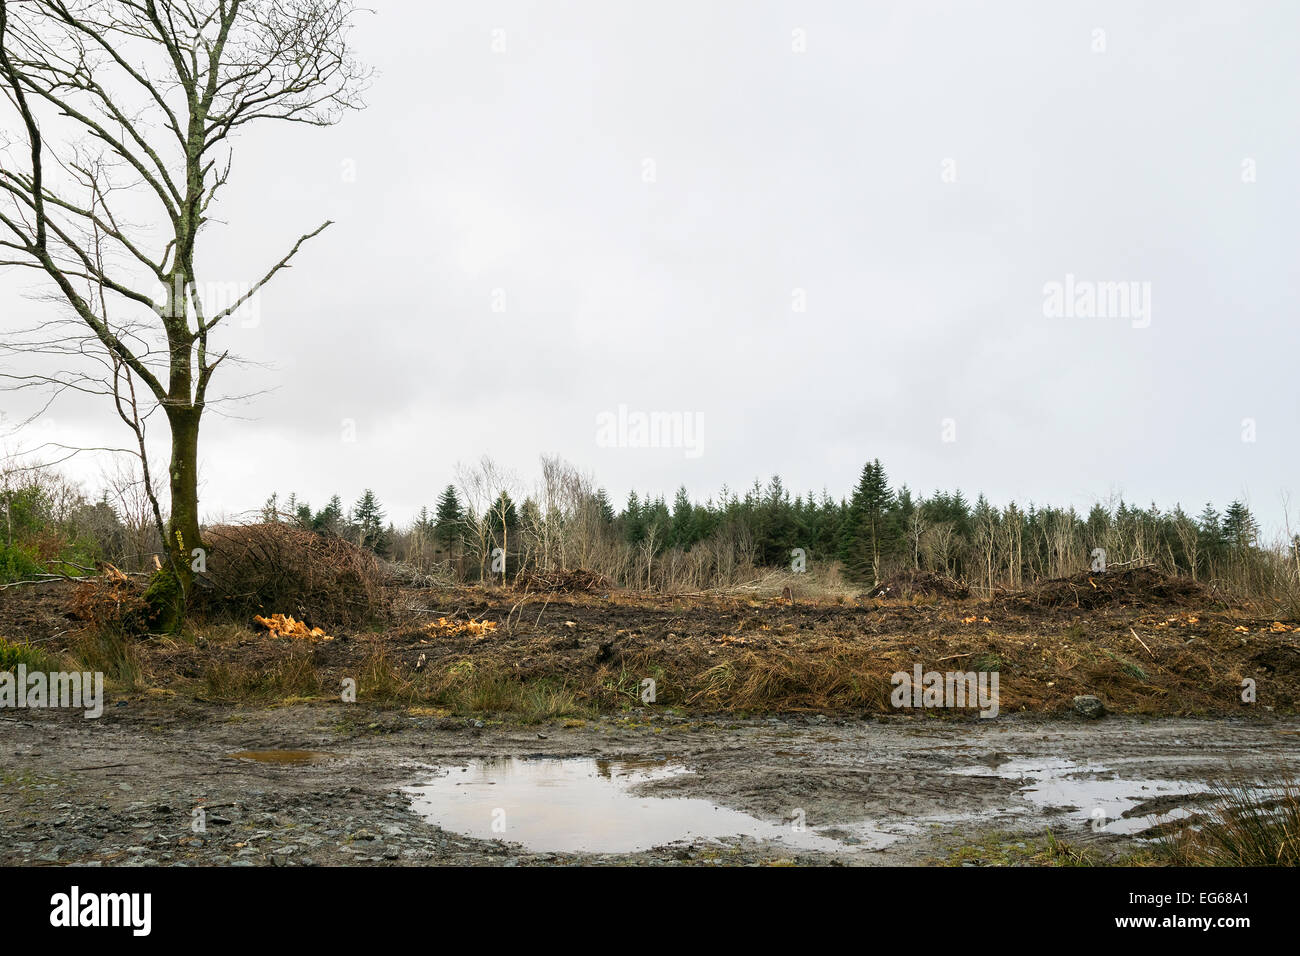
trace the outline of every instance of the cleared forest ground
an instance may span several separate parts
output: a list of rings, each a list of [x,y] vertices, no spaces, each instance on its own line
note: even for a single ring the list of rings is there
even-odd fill
[[[109,679],[103,717],[87,721],[79,712],[34,710],[0,712],[2,862],[31,864],[914,864],[1009,866],[1171,862],[1157,838],[1175,820],[1191,821],[1215,800],[1219,780],[1234,779],[1254,788],[1294,779],[1297,700],[1300,699],[1300,631],[1296,622],[1219,600],[1185,584],[1131,573],[1102,580],[1085,575],[990,600],[912,595],[825,601],[729,595],[664,596],[596,589],[557,594],[491,588],[394,589],[387,622],[315,634],[268,607],[264,621],[193,622],[181,636],[131,635],[86,625],[84,586],[65,582],[0,591],[0,631],[11,647],[47,665],[103,669]],[[899,711],[890,704],[891,677],[920,665],[924,670],[997,671],[1000,676],[1000,716],[981,720],[971,708]],[[585,786],[624,793],[635,810],[621,819],[611,806],[567,805],[570,822],[623,826],[640,841],[633,849],[552,848],[529,843],[561,831],[567,801],[578,800]],[[666,837],[646,837],[652,817],[697,809],[702,822],[740,821],[713,839],[684,821]],[[579,774],[530,797],[509,796],[528,774]],[[1075,695],[1097,695],[1114,716],[1089,721],[1074,710]],[[487,828],[492,813],[510,813],[501,836]],[[1255,681],[1254,703],[1242,701],[1243,680]],[[653,702],[642,699],[646,678],[655,681]],[[527,815],[546,814],[531,831]]]
[[[215,703],[272,704],[287,701],[338,701],[345,681],[355,681],[357,704],[390,707],[428,707],[447,714],[508,713],[524,721],[659,707],[690,714],[816,713],[863,716],[893,714],[891,674],[914,671],[998,672],[1001,714],[1071,715],[1075,695],[1096,695],[1114,713],[1154,716],[1291,714],[1300,702],[1300,626],[1295,619],[1213,598],[1195,586],[1146,571],[1066,578],[991,599],[869,598],[840,602],[712,595],[673,596],[604,590],[551,594],[492,588],[394,589],[388,621],[368,628],[330,629],[325,639],[250,622],[195,623],[180,637],[92,633],[72,616],[74,585],[57,584],[0,591],[0,637],[39,648],[59,659],[105,670],[116,693]],[[654,681],[654,703],[644,701],[645,680]],[[1246,681],[1254,681],[1254,702],[1242,699]]]

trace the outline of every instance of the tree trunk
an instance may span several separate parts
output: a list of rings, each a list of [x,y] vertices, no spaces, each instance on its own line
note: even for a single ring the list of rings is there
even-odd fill
[[[171,557],[184,592],[189,593],[194,577],[195,550],[203,548],[200,536],[197,486],[198,472],[197,454],[200,414],[197,408],[174,409],[169,416],[172,436],[172,447],[169,471],[171,506],[168,528],[167,552]]]
[[[145,599],[151,607],[155,627],[162,631],[176,631],[183,621],[186,601],[192,589],[196,565],[203,568],[206,561],[200,536],[197,489],[198,467],[197,449],[201,409],[190,406],[166,406],[172,441],[169,469],[170,513],[167,525],[167,540],[163,543],[167,559],[146,590]]]

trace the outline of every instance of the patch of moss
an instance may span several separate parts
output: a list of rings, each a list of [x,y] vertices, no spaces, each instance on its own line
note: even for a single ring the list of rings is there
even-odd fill
[[[167,633],[175,633],[179,631],[184,617],[184,601],[182,588],[173,570],[165,566],[153,575],[143,595],[143,599],[149,610],[149,622],[152,629]]]

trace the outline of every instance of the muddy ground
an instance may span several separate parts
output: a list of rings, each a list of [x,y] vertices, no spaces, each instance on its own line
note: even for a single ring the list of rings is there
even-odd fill
[[[1213,780],[1272,781],[1300,766],[1300,623],[1280,609],[1232,603],[1191,585],[1134,575],[1082,576],[991,600],[916,597],[821,601],[760,595],[541,594],[497,589],[395,590],[386,617],[367,629],[324,625],[329,640],[278,636],[249,620],[194,620],[181,635],[128,634],[78,616],[77,585],[62,583],[0,590],[0,636],[63,667],[107,671],[110,703],[98,721],[65,711],[0,710],[0,864],[527,864],[585,862],[674,863],[1051,863],[1049,831],[1101,862],[1137,862],[1161,818],[1195,813]],[[751,836],[691,837],[630,851],[539,851],[523,831],[484,834],[416,813],[409,789],[483,759],[594,758],[637,799],[686,796],[751,816]],[[998,672],[1001,714],[990,721],[952,710],[901,712],[890,703],[892,672],[924,670]],[[269,763],[231,755],[262,750],[316,751],[310,763]],[[1074,711],[1075,695],[1099,696],[1109,716],[1087,721]],[[677,769],[636,785],[619,765]],[[646,678],[656,681],[653,704],[641,700]],[[356,702],[341,701],[351,681]]]
[[[652,712],[528,726],[362,711],[342,705],[186,710],[147,701],[111,707],[99,721],[48,710],[0,716],[0,863],[59,865],[219,864],[224,865],[525,865],[582,863],[698,865],[780,863],[848,865],[1011,862],[1041,844],[1048,827],[1058,839],[1122,862],[1164,814],[1180,807],[1194,811],[1207,782],[1233,772],[1255,778],[1300,769],[1300,721],[1107,718],[1097,722],[1033,718],[844,720],[820,716],[686,720]],[[793,840],[696,839],[627,854],[537,853],[502,839],[481,839],[438,828],[413,810],[408,788],[479,758],[498,756],[531,758],[595,756],[613,761],[677,763],[693,772],[641,785],[638,794],[693,797],[741,810],[777,826],[802,809],[808,831],[837,840],[843,849],[806,849]],[[1132,804],[1096,828],[1091,803],[1068,792],[1037,802],[1031,790],[1067,762],[1069,782],[1097,792],[1099,805],[1122,791]],[[315,762],[280,765],[230,755],[266,749],[316,751]],[[1163,796],[1156,780],[1181,784],[1185,792]],[[192,832],[196,808],[204,808],[206,833]],[[489,816],[496,795],[486,793],[481,812]]]

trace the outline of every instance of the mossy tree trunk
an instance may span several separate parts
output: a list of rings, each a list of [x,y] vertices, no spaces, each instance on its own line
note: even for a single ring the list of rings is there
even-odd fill
[[[198,472],[198,442],[200,410],[188,408],[169,415],[172,432],[172,449],[169,473],[171,509],[168,525],[167,550],[184,591],[188,593],[192,586],[196,563],[204,557],[199,525],[197,484]]]

